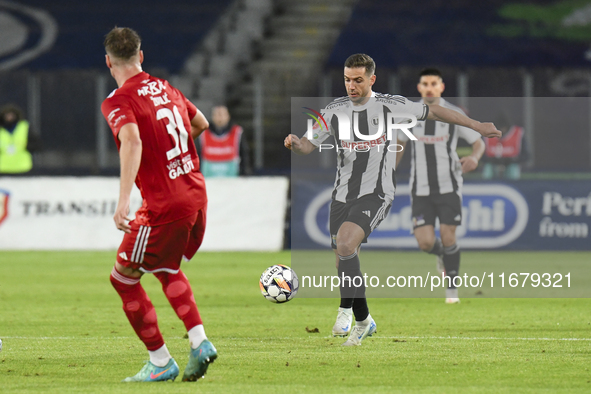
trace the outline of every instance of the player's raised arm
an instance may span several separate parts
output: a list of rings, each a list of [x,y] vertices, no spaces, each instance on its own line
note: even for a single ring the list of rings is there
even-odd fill
[[[129,215],[130,197],[133,185],[137,176],[141,161],[142,151],[142,142],[140,138],[139,129],[135,123],[127,123],[119,129],[118,138],[120,141],[120,169],[121,173],[120,180],[120,193],[117,207],[115,212],[114,219],[117,228],[129,234],[132,227],[126,222],[132,220],[127,216]]]
[[[306,137],[299,138],[293,134],[289,134],[284,141],[284,146],[292,151],[297,154],[302,155],[306,155],[310,153],[317,147],[309,141]]]
[[[203,131],[209,127],[209,123],[206,118],[203,114],[198,108],[196,114],[191,121],[191,135],[192,139],[194,139],[198,137]]]
[[[429,113],[427,117],[428,119],[438,121],[460,125],[473,129],[485,137],[499,137],[502,135],[501,131],[497,130],[493,123],[483,123],[470,118],[456,111],[435,104],[431,104],[429,107]]]

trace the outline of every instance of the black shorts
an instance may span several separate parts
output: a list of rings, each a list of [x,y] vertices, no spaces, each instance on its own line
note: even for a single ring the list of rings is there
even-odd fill
[[[441,224],[454,225],[458,226],[461,224],[462,212],[462,205],[460,195],[454,192],[449,193],[426,196],[412,196],[412,214],[413,228],[417,228],[426,225],[430,225],[434,226],[436,217],[438,217]]]
[[[358,199],[345,203],[333,200],[330,207],[330,217],[329,222],[331,238],[331,245],[333,249],[337,249],[336,240],[337,234],[342,224],[347,221],[352,222],[360,226],[365,231],[365,237],[362,243],[366,243],[368,237],[375,228],[379,225],[389,212],[391,205],[378,196],[373,194],[364,196]]]

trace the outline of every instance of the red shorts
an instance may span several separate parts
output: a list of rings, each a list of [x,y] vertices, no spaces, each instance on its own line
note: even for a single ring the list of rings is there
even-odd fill
[[[206,206],[193,215],[167,224],[156,226],[141,226],[134,221],[130,221],[131,233],[126,233],[117,252],[117,262],[126,267],[149,273],[164,271],[171,273],[178,273],[182,259],[190,260],[198,250],[203,240],[206,222]]]

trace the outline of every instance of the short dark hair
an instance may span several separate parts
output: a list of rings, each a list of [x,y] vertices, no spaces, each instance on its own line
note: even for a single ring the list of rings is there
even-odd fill
[[[105,37],[104,45],[108,54],[122,60],[127,61],[139,53],[141,43],[141,39],[138,33],[131,28],[123,27],[114,27]]]
[[[358,53],[359,54],[354,54],[350,56],[346,59],[344,67],[349,68],[355,68],[364,67],[366,70],[366,74],[371,75],[375,73],[376,66],[374,60],[370,56],[366,54]]]
[[[442,78],[442,74],[440,70],[436,68],[426,68],[422,70],[419,75],[419,79],[423,76],[437,76],[441,78]]]

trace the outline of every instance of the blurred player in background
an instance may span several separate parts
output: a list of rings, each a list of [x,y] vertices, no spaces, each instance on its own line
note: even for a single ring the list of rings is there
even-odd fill
[[[230,114],[226,106],[221,105],[213,107],[211,119],[213,124],[202,133],[195,141],[201,164],[201,171],[205,177],[234,177],[240,175],[252,175],[252,170],[250,159],[250,150],[243,131],[242,127],[236,124],[232,124]]]
[[[453,284],[453,279],[459,274],[460,250],[456,242],[456,227],[461,224],[462,215],[461,190],[463,180],[461,174],[475,170],[484,151],[484,144],[479,133],[463,125],[451,124],[428,119],[417,124],[412,130],[417,140],[412,143],[410,187],[411,191],[413,230],[421,250],[437,256],[438,262],[437,267],[439,272],[449,277],[446,298],[446,303],[459,303],[458,291]],[[440,97],[445,88],[439,69],[424,69],[420,74],[417,88],[422,98],[421,102],[430,106],[437,105],[463,115],[464,111]],[[472,147],[472,153],[460,159],[456,152],[458,137],[465,139]],[[435,219],[439,217],[441,239],[435,236]],[[398,143],[404,146],[408,140],[407,136],[398,132]],[[397,158],[397,165],[403,156],[404,149]]]
[[[345,346],[360,345],[363,339],[376,332],[376,324],[369,313],[362,276],[359,257],[360,246],[388,213],[395,194],[394,166],[396,162],[395,151],[390,152],[387,148],[394,141],[388,141],[384,136],[370,142],[356,137],[349,141],[338,140],[338,122],[333,122],[333,116],[326,115],[328,110],[345,112],[351,120],[355,113],[359,120],[358,129],[362,135],[374,135],[378,130],[380,123],[373,121],[386,112],[411,114],[420,120],[429,119],[449,122],[471,127],[488,136],[501,135],[492,123],[480,123],[443,106],[411,102],[407,98],[372,92],[372,87],[376,80],[374,60],[366,54],[354,54],[345,61],[344,80],[348,96],[336,99],[322,111],[328,125],[328,130],[315,125],[313,139],[299,138],[293,134],[287,136],[283,144],[297,154],[309,154],[330,136],[334,136],[337,148],[337,172],[330,210],[330,230],[332,247],[335,251],[339,278],[352,278],[352,281],[341,281],[341,302],[332,332],[335,337],[350,334]],[[352,314],[357,322],[351,330]]]
[[[144,273],[153,273],[162,284],[164,292],[172,307],[187,329],[190,342],[189,361],[183,376],[183,381],[194,381],[204,375],[210,363],[217,359],[217,351],[205,335],[202,321],[188,280],[180,269],[181,259],[190,260],[201,245],[205,229],[207,200],[204,178],[199,171],[199,162],[193,141],[209,124],[203,114],[167,81],[153,77],[142,71],[143,53],[140,49],[141,41],[139,35],[130,28],[113,28],[105,38],[106,62],[118,86],[102,104],[102,112],[111,127],[119,150],[121,167],[120,193],[114,219],[117,228],[125,232],[110,279],[113,286],[123,300],[123,308],[130,323],[148,350],[150,359],[136,376],[125,378],[125,382],[174,380],[179,375],[179,368],[167,349],[159,329],[155,309],[139,281]],[[130,195],[134,182],[142,193],[143,203],[132,221],[129,217]]]

